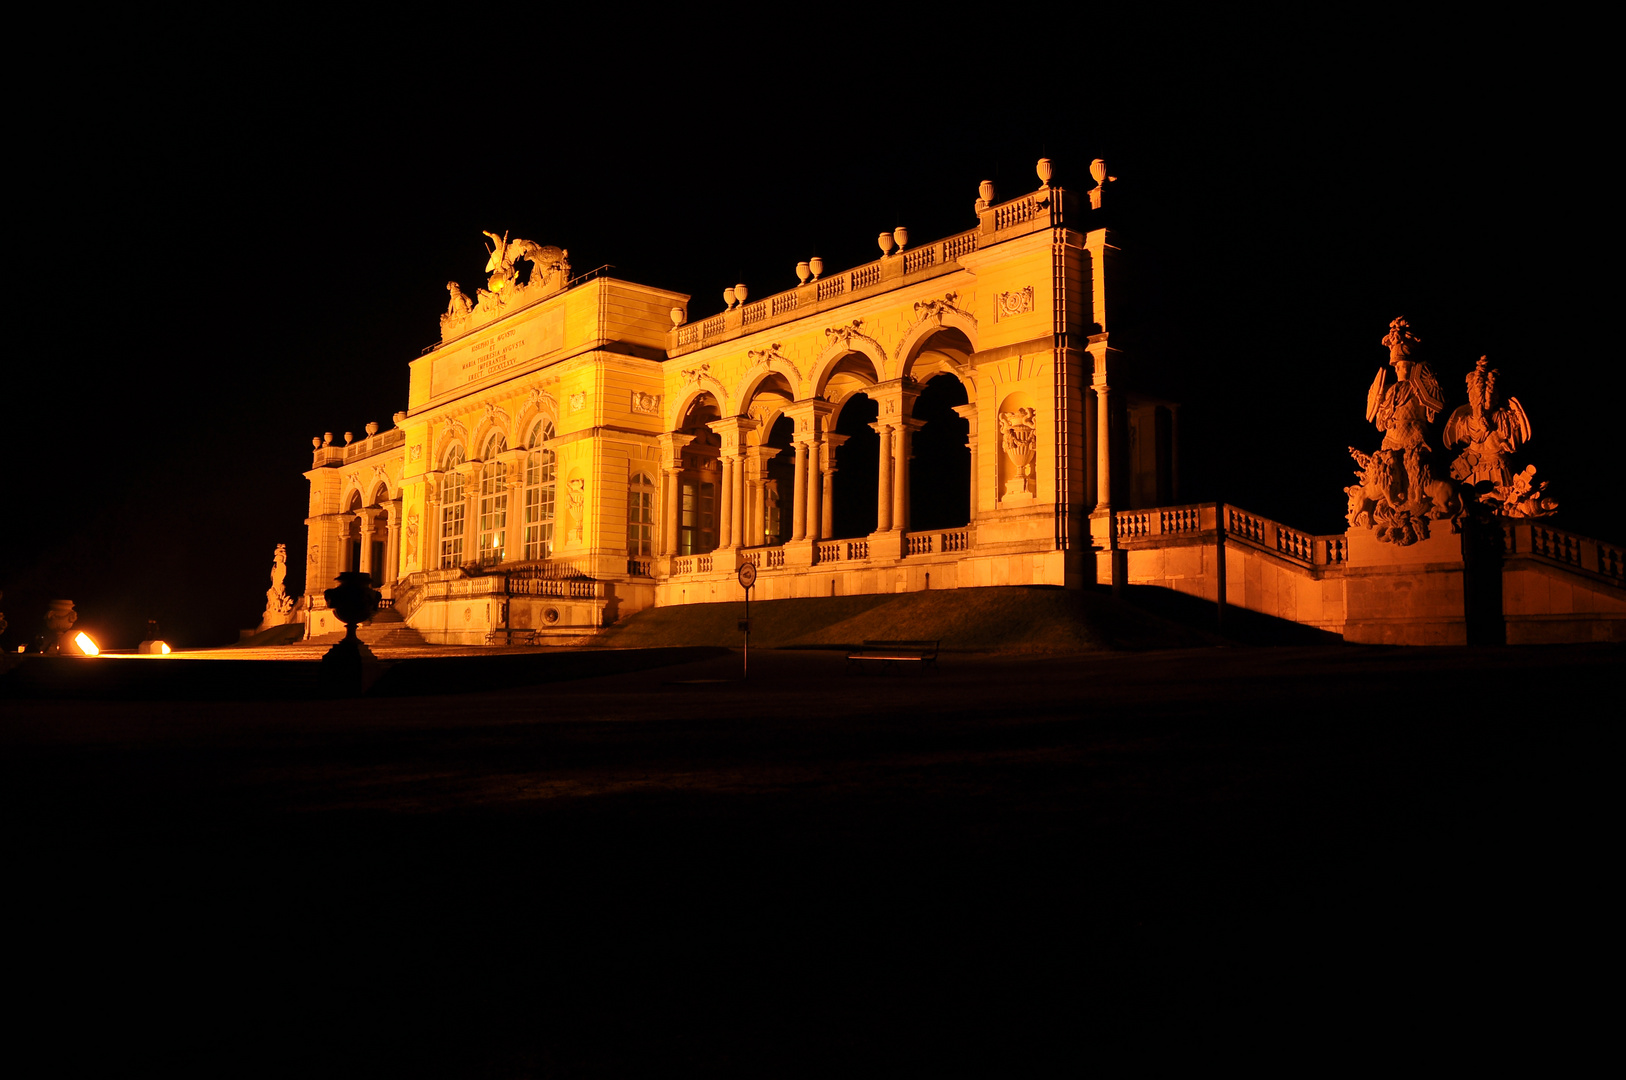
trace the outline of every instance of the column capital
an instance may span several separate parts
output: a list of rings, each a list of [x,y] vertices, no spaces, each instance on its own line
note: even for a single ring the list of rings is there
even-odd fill
[[[747,434],[761,426],[760,422],[748,416],[733,416],[710,422],[706,426],[721,437],[722,452],[738,456],[745,444]]]
[[[911,379],[898,379],[876,384],[866,391],[872,399],[877,401],[879,421],[892,422],[910,415],[915,401],[921,393],[921,388]]]
[[[835,411],[835,404],[821,398],[813,398],[795,402],[784,407],[783,414],[793,420],[796,434],[805,437],[813,435],[824,428],[829,418]]]
[[[663,467],[670,470],[679,470],[683,467],[682,460],[682,452],[697,436],[676,432],[661,433],[657,438],[661,450]]]

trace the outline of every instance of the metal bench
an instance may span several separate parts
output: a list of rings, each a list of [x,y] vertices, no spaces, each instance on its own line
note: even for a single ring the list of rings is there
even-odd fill
[[[862,669],[865,664],[878,664],[883,672],[898,664],[910,663],[935,664],[939,652],[940,640],[872,640],[863,642],[863,648],[848,654],[849,672]]]

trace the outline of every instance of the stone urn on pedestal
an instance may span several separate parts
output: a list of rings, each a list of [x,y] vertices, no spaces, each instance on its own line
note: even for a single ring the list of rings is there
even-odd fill
[[[369,618],[379,609],[381,594],[370,586],[370,574],[360,571],[345,571],[337,575],[338,585],[323,592],[328,608],[346,625],[346,636],[331,647],[321,660],[325,671],[359,685],[365,670],[377,664],[376,657],[357,635],[356,625]]]
[[[78,617],[71,600],[55,599],[51,602],[43,620],[47,631],[43,636],[41,652],[45,655],[63,655],[62,639],[71,628]]]

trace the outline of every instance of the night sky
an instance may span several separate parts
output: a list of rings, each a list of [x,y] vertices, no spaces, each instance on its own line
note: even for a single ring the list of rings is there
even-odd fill
[[[915,245],[973,227],[977,182],[992,178],[1002,200],[1035,188],[1034,160],[1053,158],[1057,184],[1084,192],[1096,156],[1119,178],[1104,213],[1129,277],[1113,333],[1140,388],[1181,402],[1184,499],[1222,499],[1311,532],[1341,531],[1351,444],[1372,450],[1379,436],[1361,417],[1389,319],[1407,315],[1454,408],[1475,358],[1487,353],[1534,423],[1529,455],[1562,504],[1558,527],[1626,542],[1626,523],[1604,466],[1625,381],[1604,340],[1617,212],[1598,163],[1607,130],[1583,64],[1534,70],[1547,30],[1427,41],[1378,26],[1334,38],[1280,23],[1135,33],[1099,30],[1077,11],[1047,29],[1036,11],[1020,28],[896,24],[774,40],[674,23],[633,41],[602,27],[505,28],[501,40],[430,26],[383,54],[371,27],[292,37],[272,26],[239,31],[228,41],[197,25],[140,51],[64,35],[98,89],[27,110],[13,148],[26,190],[13,231],[14,343],[3,369],[9,504],[0,533],[5,649],[32,638],[50,596],[73,598],[83,627],[111,646],[133,646],[149,617],[181,644],[222,644],[259,620],[273,545],[289,544],[292,592],[303,560],[310,437],[389,421],[406,404],[407,364],[436,339],[449,278],[471,293],[483,281],[483,228],[568,248],[577,273],[612,263],[617,277],[692,294],[691,318],[721,311],[723,288],[744,281],[758,298],[795,284],[794,264],[817,253],[832,273],[874,259],[876,232],[905,224]]]

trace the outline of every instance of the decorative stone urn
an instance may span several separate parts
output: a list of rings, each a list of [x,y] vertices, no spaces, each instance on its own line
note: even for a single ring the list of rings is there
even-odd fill
[[[52,599],[44,619],[46,630],[42,651],[43,655],[62,655],[62,639],[78,618],[72,601],[65,599]]]
[[[376,663],[376,657],[357,636],[356,625],[371,617],[378,609],[382,595],[371,587],[369,574],[361,571],[345,571],[337,575],[338,585],[323,592],[328,608],[346,625],[346,635],[323,656],[322,661],[325,668],[337,674],[360,677],[364,666]]]

